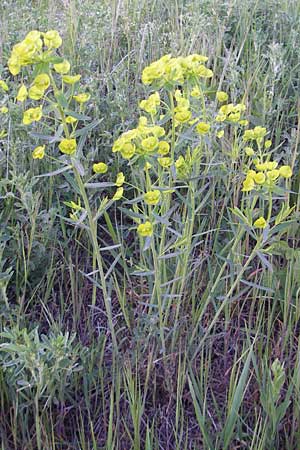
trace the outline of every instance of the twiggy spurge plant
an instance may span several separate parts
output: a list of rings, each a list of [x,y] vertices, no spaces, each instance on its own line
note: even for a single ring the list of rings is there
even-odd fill
[[[242,222],[231,249],[235,249],[246,229],[257,241],[256,246],[226,297],[230,298],[243,274],[257,253],[266,244],[266,232],[276,232],[274,227],[269,229],[273,221],[275,226],[284,220],[291,213],[286,196],[282,197],[283,205],[277,217],[272,217],[274,194],[285,193],[278,185],[280,180],[292,177],[292,169],[285,165],[279,167],[278,162],[271,160],[268,151],[273,142],[266,138],[267,130],[259,126],[244,132],[243,128],[249,124],[244,115],[247,106],[242,102],[237,104],[227,103],[229,95],[222,91],[214,91],[207,86],[207,80],[213,77],[213,72],[205,66],[206,56],[195,54],[186,57],[173,58],[168,54],[145,68],[142,75],[142,81],[150,90],[150,95],[138,105],[146,114],[139,118],[137,127],[123,133],[114,143],[112,152],[119,152],[123,158],[129,161],[137,194],[128,213],[138,224],[137,229],[144,252],[141,257],[140,272],[151,278],[149,297],[150,310],[157,309],[163,352],[166,347],[164,331],[168,329],[170,317],[177,323],[183,296],[189,293],[189,280],[193,271],[193,256],[204,221],[200,219],[205,200],[214,194],[209,181],[214,173],[213,162],[222,147],[222,139],[226,136],[233,136],[232,150],[230,154],[231,168],[238,173],[241,168],[247,174],[243,184],[241,206],[232,209]],[[253,148],[244,146],[250,140],[254,144]],[[225,263],[216,282],[227,267]],[[256,171],[249,168],[252,163],[256,166]],[[143,255],[150,250],[148,259]],[[257,233],[261,229],[265,230],[263,234]],[[265,213],[266,201],[269,207]]]
[[[113,326],[111,307],[111,301],[108,290],[104,266],[97,229],[97,223],[99,218],[113,203],[121,198],[123,194],[123,184],[125,180],[123,174],[119,173],[116,181],[105,183],[106,189],[115,185],[116,189],[110,200],[107,195],[101,199],[100,203],[96,208],[91,205],[87,191],[88,185],[84,168],[80,161],[82,153],[77,142],[96,125],[87,122],[91,119],[83,113],[90,98],[90,94],[82,90],[79,85],[81,74],[71,74],[71,67],[69,62],[58,55],[58,49],[63,43],[58,31],[52,30],[45,33],[34,30],[29,33],[23,41],[14,46],[8,62],[8,66],[11,73],[16,76],[24,71],[26,82],[19,87],[16,97],[17,101],[26,105],[23,115],[23,122],[24,126],[35,125],[39,132],[32,135],[47,141],[48,145],[39,145],[33,149],[32,154],[33,159],[41,160],[46,157],[63,166],[52,174],[72,170],[79,194],[79,200],[65,203],[72,209],[70,216],[70,222],[79,225],[83,224],[88,230],[93,250],[93,270],[100,279],[100,283],[96,285],[101,288],[105,305],[110,330],[115,348],[117,344]],[[108,166],[103,162],[93,163],[93,171],[97,176],[108,172]],[[54,143],[55,149],[51,154]],[[47,134],[40,132],[45,130]]]

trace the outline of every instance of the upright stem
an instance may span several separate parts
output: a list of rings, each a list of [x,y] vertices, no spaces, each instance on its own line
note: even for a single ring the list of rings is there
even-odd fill
[[[108,321],[109,326],[112,338],[113,345],[115,350],[118,350],[117,342],[114,330],[111,308],[111,300],[108,294],[107,289],[105,277],[104,273],[103,262],[99,247],[97,236],[97,221],[94,220],[84,185],[80,175],[77,169],[73,166],[74,175],[81,193],[83,199],[86,212],[87,212],[89,224],[89,229],[93,248],[96,259],[100,277],[101,285]]]

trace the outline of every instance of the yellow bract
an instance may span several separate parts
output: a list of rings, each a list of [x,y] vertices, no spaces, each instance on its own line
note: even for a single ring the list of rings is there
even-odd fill
[[[203,122],[199,122],[196,127],[196,131],[200,134],[204,134],[208,133],[208,132],[210,129],[210,124]]]
[[[44,90],[34,85],[33,86],[29,88],[28,95],[30,99],[35,100],[39,100],[43,97],[44,93]]]
[[[264,229],[267,225],[267,223],[263,216],[260,217],[254,222],[253,226],[256,228]]]
[[[201,92],[199,88],[200,87],[194,87],[191,92],[191,96],[195,98],[199,98],[201,96]]]
[[[64,60],[64,61],[60,63],[54,64],[54,70],[58,73],[63,75],[67,74],[70,70],[70,63],[66,60]]]
[[[43,159],[45,155],[45,145],[43,146],[39,146],[34,149],[32,153],[32,158],[35,159]]]
[[[83,103],[87,102],[90,98],[90,94],[86,93],[79,93],[81,94],[74,95],[73,98],[79,103]]]
[[[71,116],[67,116],[66,119],[66,123],[71,124],[75,123],[76,121],[77,123],[77,119],[75,117]]]
[[[271,147],[272,143],[272,141],[270,140],[266,140],[264,144],[264,147],[267,149]]]
[[[38,108],[30,108],[24,112],[23,119],[23,123],[24,125],[28,125],[36,121],[40,121],[42,117],[42,108],[40,107],[36,107]]]
[[[140,224],[137,229],[138,234],[143,237],[145,237],[152,236],[153,232],[153,228],[152,224],[148,221],[147,220],[144,224]]]
[[[7,83],[3,80],[0,80],[0,88],[2,88],[6,93],[9,89]]]
[[[123,158],[126,159],[130,159],[134,156],[135,152],[135,146],[129,142],[125,142],[120,151]]]
[[[26,100],[28,95],[28,91],[25,85],[23,84],[19,89],[17,94],[16,99],[21,102],[25,101]]]
[[[175,116],[176,121],[181,122],[179,123],[184,123],[189,121],[190,120],[192,116],[192,112],[190,110],[186,109],[181,109],[176,112],[174,118]]]
[[[50,30],[43,34],[44,42],[45,46],[46,46],[51,49],[54,48],[58,48],[61,46],[62,42],[62,40],[58,32],[59,31],[54,30]]]
[[[216,97],[219,102],[224,102],[228,100],[228,94],[226,92],[222,91],[218,91],[216,94]]]
[[[162,157],[157,159],[159,164],[164,168],[166,168],[170,167],[172,163],[172,159],[169,157]]]
[[[59,148],[62,153],[70,155],[75,153],[77,147],[76,140],[77,139],[71,138],[66,138],[62,140],[59,145]]]
[[[125,180],[125,178],[123,172],[119,172],[117,175],[117,177],[115,183],[116,186],[120,187],[124,184]]]
[[[121,199],[123,195],[124,190],[123,187],[119,187],[115,193],[112,199],[112,200],[116,201]]]
[[[68,75],[64,75],[62,78],[65,83],[70,84],[74,84],[80,80],[81,76],[81,75],[77,74],[79,75],[72,75],[74,76]]]
[[[50,85],[50,78],[48,74],[43,73],[36,76],[33,83],[36,87],[42,90],[46,90]]]
[[[253,156],[255,154],[254,150],[250,147],[245,147],[245,152],[247,156]]]
[[[280,173],[280,171],[276,169],[269,171],[266,172],[266,174],[267,178],[272,181],[274,181],[279,177]]]
[[[290,178],[292,175],[292,170],[290,166],[286,165],[285,166],[281,166],[279,170],[280,175],[285,178]]]
[[[168,142],[164,141],[160,141],[158,144],[158,153],[163,156],[168,154],[170,150],[170,146]]]
[[[108,167],[107,164],[103,163],[104,162],[101,162],[93,164],[93,171],[98,174],[103,174],[107,172],[108,171]]]
[[[141,144],[143,149],[147,151],[145,152],[154,152],[158,145],[158,139],[154,136],[150,137],[149,137],[142,140]]]
[[[251,176],[247,176],[245,180],[243,182],[243,186],[242,191],[244,192],[248,192],[254,189],[255,188],[255,184],[253,178]]]
[[[256,173],[253,177],[253,181],[254,179],[255,183],[259,184],[263,184],[265,182],[266,178],[265,174],[261,172],[258,173]]]
[[[145,203],[149,205],[156,205],[159,203],[160,199],[160,191],[158,190],[154,190],[152,191],[148,191],[144,196]]]

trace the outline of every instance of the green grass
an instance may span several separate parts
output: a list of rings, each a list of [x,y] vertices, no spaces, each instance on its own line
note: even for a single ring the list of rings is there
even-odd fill
[[[210,88],[226,90],[234,103],[244,99],[251,128],[257,125],[266,126],[272,141],[273,158],[293,166],[294,174],[285,194],[293,208],[294,223],[282,224],[270,253],[261,252],[234,213],[234,207],[240,206],[243,156],[234,159],[233,136],[228,134],[220,151],[207,146],[199,164],[200,180],[189,182],[189,189],[179,189],[171,205],[166,204],[161,216],[174,207],[172,219],[173,232],[164,230],[148,250],[142,251],[144,241],[137,239],[131,217],[142,212],[134,201],[135,190],[128,187],[127,202],[115,203],[96,223],[92,217],[101,196],[98,189],[87,189],[86,210],[91,209],[85,228],[72,226],[64,219],[69,212],[64,202],[74,200],[74,192],[85,201],[80,176],[72,178],[69,172],[47,177],[38,177],[57,168],[48,160],[32,161],[31,148],[39,143],[20,126],[22,107],[11,105],[9,118],[0,116],[0,131],[5,128],[9,136],[0,139],[0,441],[2,450],[125,450],[300,449],[300,385],[299,330],[300,308],[299,191],[300,93],[300,2],[291,0],[282,1],[146,0],[34,0],[3,0],[0,11],[0,78],[12,80],[5,65],[12,46],[33,29],[58,29],[63,37],[63,51],[93,97],[86,113],[94,120],[101,119],[85,139],[82,161],[85,169],[97,160],[108,162],[113,178],[122,169],[132,186],[143,186],[144,178],[111,153],[112,143],[122,132],[134,127],[139,114],[137,103],[147,93],[140,80],[143,68],[164,54],[185,55],[195,52],[206,54],[215,75]],[[277,214],[281,203],[275,198],[273,208]],[[96,272],[102,264],[103,274]]]

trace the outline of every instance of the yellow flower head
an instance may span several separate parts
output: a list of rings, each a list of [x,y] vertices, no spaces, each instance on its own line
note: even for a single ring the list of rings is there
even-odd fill
[[[264,184],[264,183],[266,179],[266,177],[264,173],[260,172],[258,173],[256,173],[253,177],[254,180],[256,184],[260,184],[258,185]]]
[[[74,84],[80,80],[81,76],[81,75],[77,74],[79,75],[70,76],[72,75],[64,75],[62,78],[65,83],[70,84]]]
[[[192,115],[192,113],[190,110],[186,109],[181,109],[176,112],[174,118],[175,116],[176,121],[180,122],[178,123],[183,123],[187,122],[191,119]]]
[[[0,112],[3,114],[7,114],[8,112],[8,108],[5,106],[3,106],[0,108]]]
[[[266,169],[271,171],[277,168],[278,164],[278,162],[276,161],[270,161],[266,163],[267,167],[268,168]]]
[[[125,176],[124,176],[123,172],[119,172],[117,175],[117,177],[115,183],[116,186],[120,187],[124,184],[125,180]]]
[[[65,154],[71,155],[75,153],[77,147],[76,140],[77,139],[71,138],[65,138],[60,142],[59,147],[60,151]]]
[[[266,128],[258,126],[256,127],[255,127],[253,131],[254,131],[254,137],[257,139],[261,139],[265,136],[267,132]]]
[[[42,48],[41,32],[37,30],[31,30],[26,36],[24,40],[25,44],[33,46],[36,50],[41,50]]]
[[[159,138],[160,137],[164,136],[165,134],[165,129],[163,127],[159,126],[155,125],[157,126],[154,126],[149,129],[155,137]]]
[[[171,166],[172,162],[172,159],[169,157],[161,157],[163,158],[158,158],[158,162],[163,168],[167,168]]]
[[[253,178],[249,176],[248,175],[244,181],[243,180],[243,185],[242,192],[248,192],[254,189],[255,188],[255,184]]]
[[[158,139],[154,136],[150,136],[150,137],[143,139],[141,143],[143,149],[147,151],[148,152],[154,152],[158,145]]]
[[[254,155],[255,153],[253,149],[251,147],[247,146],[246,148],[245,146],[245,152],[248,157],[249,155],[249,157]]]
[[[116,191],[112,199],[112,200],[116,201],[121,199],[123,195],[124,190],[123,187],[119,187]]]
[[[158,145],[158,153],[163,156],[167,155],[168,154],[170,150],[170,146],[168,142],[166,141],[160,141]]]
[[[40,121],[42,117],[42,108],[40,107],[36,107],[38,108],[30,108],[24,112],[23,119],[23,123],[24,125],[28,125],[36,121]]]
[[[210,129],[210,124],[203,122],[199,122],[196,127],[196,131],[200,134],[204,134],[208,133],[208,132]]]
[[[196,75],[200,76],[198,77],[211,78],[213,75],[213,71],[207,68],[203,65],[199,65],[195,70]]]
[[[93,171],[97,174],[103,174],[107,172],[108,171],[108,167],[105,163],[101,162],[93,164]]]
[[[83,103],[87,102],[90,98],[90,94],[86,93],[81,93],[77,95],[74,95],[73,98],[79,103]]]
[[[282,176],[284,178],[288,178],[292,177],[292,170],[290,166],[286,165],[282,166],[281,166],[279,170],[280,176]]]
[[[281,172],[277,169],[276,169],[266,172],[266,175],[269,180],[274,181],[279,177],[280,173]]]
[[[7,83],[3,80],[0,80],[0,88],[6,92],[9,90]]]
[[[149,96],[148,99],[144,100],[141,101],[139,105],[141,109],[151,114],[156,114],[157,110],[157,108],[160,104],[160,96],[158,92],[155,92],[155,93]]]
[[[153,228],[152,224],[148,221],[147,220],[144,224],[140,224],[137,229],[138,234],[143,237],[145,237],[152,236],[153,232]]]
[[[70,63],[66,60],[64,60],[64,61],[60,63],[54,64],[54,70],[58,73],[63,75],[67,74],[70,70]]]
[[[160,199],[160,191],[158,190],[152,190],[154,191],[149,191],[144,195],[144,199],[146,203],[146,204],[151,205],[156,205],[159,203]]]
[[[33,86],[29,88],[29,90],[28,95],[30,99],[35,100],[39,100],[43,97],[44,93],[44,90],[34,85]]]
[[[249,121],[244,119],[243,120],[239,120],[239,122],[238,123],[242,126],[247,126],[249,123]]]
[[[218,122],[222,122],[226,120],[226,115],[224,114],[218,114],[215,119],[217,123]]]
[[[16,97],[17,101],[23,102],[27,99],[28,93],[28,91],[25,85],[23,84],[19,89]]]
[[[266,140],[264,144],[264,147],[267,149],[271,147],[272,143],[272,141],[270,140]]]
[[[134,156],[135,152],[135,145],[129,142],[125,142],[120,150],[121,154],[124,159],[130,159]]]
[[[228,94],[226,92],[222,91],[218,91],[216,94],[216,97],[219,102],[226,102],[228,99]]]
[[[185,160],[183,156],[181,154],[178,159],[175,162],[175,166],[178,170],[179,169],[185,166],[186,162],[185,164]]]
[[[75,123],[76,121],[77,123],[77,119],[75,117],[71,116],[67,116],[66,119],[66,123],[71,124]]]
[[[267,223],[265,219],[262,216],[260,217],[254,222],[253,226],[256,228],[264,229],[267,225]]]
[[[54,48],[58,48],[61,46],[62,42],[62,40],[58,32],[59,31],[54,30],[50,30],[43,34],[44,42],[45,46],[51,49]]]
[[[50,78],[48,74],[43,73],[36,76],[33,83],[36,87],[42,90],[46,90],[50,85]]]
[[[263,163],[264,162],[259,163],[261,162],[256,162],[256,160],[254,160],[256,169],[259,171],[264,171],[268,170],[268,164],[267,162]]]
[[[34,149],[32,153],[32,158],[35,159],[43,159],[45,155],[45,145],[41,146],[39,146]]]
[[[199,88],[200,87],[194,87],[191,92],[191,96],[195,98],[199,98],[201,96],[201,92]]]
[[[222,138],[224,135],[224,130],[221,130],[217,132],[216,135],[218,138]]]

